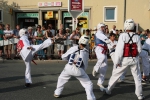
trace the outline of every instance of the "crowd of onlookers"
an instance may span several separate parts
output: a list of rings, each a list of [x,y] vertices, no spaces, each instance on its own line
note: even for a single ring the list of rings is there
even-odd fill
[[[79,38],[82,36],[80,35],[85,35],[89,37],[89,44],[87,47],[88,50],[89,48],[89,57],[92,58],[96,58],[96,57],[93,51],[94,43],[94,34],[97,32],[96,27],[93,29],[87,29],[82,31],[84,32],[81,32],[80,28],[76,28],[76,29],[72,31],[68,28],[64,29],[63,26],[63,24],[60,24],[60,29],[56,30],[54,30],[52,24],[47,25],[49,26],[45,26],[37,25],[36,30],[35,30],[31,27],[29,27],[27,28],[28,36],[30,43],[30,44],[37,45],[35,44],[40,44],[46,39],[49,37],[52,39],[53,43],[50,47],[43,49],[45,50],[41,50],[35,55],[35,59],[45,59],[49,60],[57,58],[57,59],[61,59],[61,55],[67,51],[67,49],[78,44]],[[4,41],[8,39],[15,38],[19,39],[20,38],[19,35],[20,25],[16,25],[16,28],[13,30],[10,29],[10,25],[8,24],[5,25],[5,26],[2,24],[0,24],[0,41]],[[17,48],[17,44],[15,43],[13,44],[9,44],[4,46],[0,46],[0,59],[2,59],[2,56],[8,60],[15,59],[20,59],[20,57],[18,57]],[[118,40],[119,36],[123,31],[120,29],[121,30],[116,29],[116,27],[114,24],[111,30],[109,30],[108,25],[106,25],[105,30],[105,34],[109,39],[109,35],[112,33],[114,33],[116,37],[116,40]],[[145,35],[149,32],[148,28],[147,30],[142,31],[144,32],[138,31],[137,33],[141,38],[142,45],[147,38],[147,35]],[[12,51],[14,55],[14,57],[12,57],[12,56]]]

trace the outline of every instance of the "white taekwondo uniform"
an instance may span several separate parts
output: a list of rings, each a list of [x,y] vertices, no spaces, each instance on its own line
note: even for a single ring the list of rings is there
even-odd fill
[[[142,92],[141,77],[140,69],[138,63],[139,65],[139,59],[138,55],[135,57],[123,57],[124,51],[125,53],[124,48],[126,42],[127,44],[130,38],[127,33],[122,33],[119,38],[117,46],[115,52],[115,65],[118,66],[116,65],[120,64],[120,68],[119,66],[115,69],[114,70],[112,75],[109,81],[108,85],[109,86],[105,89],[107,94],[110,93],[111,93],[111,91],[115,85],[120,76],[125,72],[123,71],[126,71],[128,67],[130,67],[135,83],[135,93],[139,99],[140,96],[141,98]],[[137,45],[137,50],[139,54],[141,51],[141,44],[140,39],[138,35],[134,35],[132,38],[133,42]],[[130,32],[129,32],[130,36],[133,36],[131,35],[136,33]],[[131,41],[128,43],[132,43]]]
[[[150,70],[149,56],[150,48],[150,38],[148,38],[145,42],[142,47],[142,52],[141,50],[140,56],[142,61],[142,65],[143,67],[142,66],[143,70],[143,75],[145,76],[149,76]]]
[[[99,29],[95,35],[95,47],[96,45],[95,51],[97,58],[97,62],[93,69],[94,71],[95,69],[96,73],[99,73],[98,80],[98,81],[97,85],[101,87],[101,86],[103,83],[105,78],[105,74],[107,69],[107,53],[106,55],[107,51],[107,46],[106,41],[109,41],[107,37],[107,36],[104,35],[103,31],[100,30]]]
[[[93,92],[93,84],[88,76],[85,71],[87,69],[88,65],[89,54],[87,49],[85,47],[83,50],[79,50],[78,44],[77,46],[74,46],[69,49],[66,53],[62,55],[62,59],[64,60],[68,60],[68,62],[65,66],[64,70],[61,73],[58,79],[57,86],[57,88],[54,93],[56,94],[54,95],[61,95],[62,92],[64,87],[65,83],[69,82],[68,81],[71,77],[72,76],[76,77],[80,82],[81,84],[85,89],[87,97],[87,100],[96,100],[96,99]],[[79,68],[76,64],[79,63],[80,63],[79,66],[80,64]],[[75,64],[73,63],[71,62],[78,62]],[[82,60],[80,61],[79,59],[81,58]],[[74,53],[75,55],[73,58]],[[73,59],[74,58],[76,59]]]
[[[25,82],[28,83],[32,83],[31,76],[31,62],[33,58],[35,53],[38,51],[48,47],[51,45],[51,39],[49,38],[45,40],[42,44],[38,45],[30,45],[30,43],[28,39],[27,35],[23,35],[23,37],[22,35],[17,45],[17,47],[21,49],[20,50],[19,52],[26,66],[25,77]],[[23,48],[18,47],[19,45],[23,44]],[[32,49],[28,49],[26,48],[31,47],[34,49],[30,50]]]
[[[117,47],[113,48],[113,46],[117,45],[117,41],[113,40],[115,41],[111,41],[109,38],[110,43],[108,44],[107,44],[109,51],[109,53],[114,64],[115,54],[114,56],[115,52],[115,48]]]

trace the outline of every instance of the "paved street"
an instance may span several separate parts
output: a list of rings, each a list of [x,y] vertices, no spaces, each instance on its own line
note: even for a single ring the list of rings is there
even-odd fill
[[[84,89],[81,85],[78,80],[73,77],[70,80],[65,86],[64,90],[62,94],[62,97],[57,99],[53,97],[53,93],[56,87],[57,81],[57,79],[63,69],[66,62],[62,61],[56,61],[58,60],[52,61],[36,61],[38,65],[36,65],[32,64],[32,77],[33,83],[31,87],[29,88],[25,88],[24,85],[24,78],[25,66],[22,60],[15,60],[7,61],[7,59],[4,63],[0,60],[0,100],[86,100],[86,95]],[[134,93],[135,88],[130,70],[129,69],[124,83],[118,83],[112,92],[112,96],[103,95],[102,91],[101,93],[99,89],[99,87],[95,84],[97,83],[97,79],[92,77],[91,73],[94,65],[95,65],[96,61],[92,60],[90,61],[89,62],[89,66],[87,70],[87,72],[94,85],[94,93],[97,99],[98,100],[137,100],[137,98],[135,94]],[[108,60],[109,67],[106,75],[105,84],[104,82],[105,87],[107,86],[109,78],[111,74],[112,70],[112,61]],[[143,85],[144,96],[145,95],[146,96],[146,100],[150,100],[150,84],[146,84],[148,85]]]

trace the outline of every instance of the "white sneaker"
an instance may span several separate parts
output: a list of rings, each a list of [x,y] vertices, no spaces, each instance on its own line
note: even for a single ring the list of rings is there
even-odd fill
[[[102,84],[97,83],[97,85],[101,88],[99,89],[103,92],[105,88]]]
[[[141,96],[138,96],[138,100],[144,100],[144,96],[143,95],[139,95]]]
[[[111,95],[111,93],[112,92],[108,91],[108,88],[104,88],[103,92],[105,93],[103,94]]]
[[[55,99],[56,98],[59,98],[61,96],[59,95],[54,94]]]

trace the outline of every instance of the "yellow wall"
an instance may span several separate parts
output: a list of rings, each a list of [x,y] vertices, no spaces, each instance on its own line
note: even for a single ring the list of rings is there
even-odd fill
[[[103,22],[109,26],[109,29],[112,29],[112,25],[116,25],[117,27],[117,29],[123,29],[124,17],[124,0],[84,0],[85,2],[85,7],[90,7],[91,9],[91,13],[90,26],[89,28],[94,28],[99,22]],[[150,4],[149,0],[125,0],[127,1],[126,12],[126,18],[133,18],[137,24],[138,22],[141,28],[139,29],[145,29],[149,28],[150,24],[150,11],[147,10],[150,8]],[[10,7],[14,9],[31,9],[38,8],[37,4],[39,3],[37,2],[48,2],[61,1],[62,3],[62,7],[68,7],[68,0],[25,0],[25,2],[22,0],[7,0],[9,1],[4,1],[7,6],[2,8],[6,10],[4,10],[4,23],[11,23],[13,26],[15,21],[13,16],[11,21],[11,15],[8,13],[9,9],[8,8]],[[117,8],[117,21],[115,22],[104,22],[103,18],[104,10],[104,6],[116,6]]]

